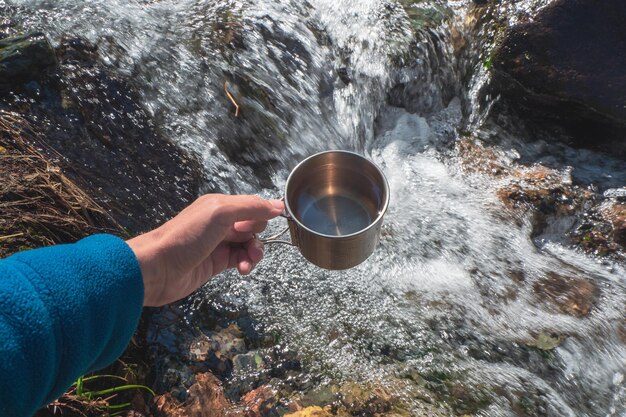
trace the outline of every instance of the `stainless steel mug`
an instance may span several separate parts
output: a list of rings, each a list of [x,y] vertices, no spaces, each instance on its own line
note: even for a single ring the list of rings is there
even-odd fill
[[[334,150],[316,154],[307,158],[297,165],[290,174],[286,183],[284,200],[285,204],[284,216],[288,221],[288,229],[263,241],[267,243],[288,243],[298,247],[300,252],[307,260],[320,267],[333,270],[347,269],[360,264],[372,254],[378,244],[383,217],[389,204],[389,189],[387,181],[381,170],[373,163],[364,157],[353,152]],[[278,239],[286,230],[290,230],[291,242]]]

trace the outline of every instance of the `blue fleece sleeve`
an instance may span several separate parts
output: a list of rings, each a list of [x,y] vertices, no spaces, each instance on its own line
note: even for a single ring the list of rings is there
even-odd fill
[[[107,366],[114,361],[123,351],[131,338],[138,323],[143,303],[143,281],[138,261],[130,248],[123,240],[111,235],[94,235],[73,244],[59,245],[18,253],[0,261],[0,417],[29,417],[40,407],[60,396],[81,374]]]

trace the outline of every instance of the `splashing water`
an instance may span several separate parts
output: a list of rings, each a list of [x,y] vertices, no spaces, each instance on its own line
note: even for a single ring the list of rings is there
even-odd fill
[[[504,213],[491,180],[465,176],[450,146],[467,115],[462,111],[464,99],[476,111],[472,90],[462,88],[460,62],[450,40],[450,29],[462,23],[470,1],[414,3],[446,8],[447,23],[414,31],[408,15],[398,2],[378,0],[244,1],[64,1],[11,1],[12,13],[23,25],[44,30],[55,43],[67,34],[82,36],[97,44],[106,63],[134,79],[148,113],[169,137],[198,156],[210,181],[205,189],[233,193],[259,193],[269,198],[281,193],[290,168],[303,157],[316,151],[338,148],[364,153],[382,167],[391,186],[391,204],[385,219],[380,246],[369,260],[354,269],[340,272],[323,271],[307,263],[292,247],[271,246],[254,274],[244,278],[228,273],[212,281],[197,298],[206,301],[219,296],[246,308],[263,329],[280,333],[284,344],[302,355],[306,371],[322,381],[365,380],[389,386],[413,371],[440,385],[454,381],[487,399],[477,415],[615,416],[626,414],[624,320],[626,297],[625,267],[592,259],[555,240],[536,245],[529,217],[516,218]],[[587,315],[565,314],[544,293],[552,284],[572,279],[593,288],[593,307]],[[600,157],[588,151],[565,158],[587,168],[578,174],[594,182],[602,179],[590,168]],[[241,119],[235,118],[223,91],[224,80],[243,106]],[[625,169],[614,163],[609,187],[626,183]],[[547,351],[535,348],[542,334],[560,340]],[[475,112],[466,118],[477,127],[485,114]],[[402,399],[413,408],[420,402],[408,394]],[[479,83],[482,70],[478,70],[472,83]],[[395,96],[405,106],[391,106]],[[534,7],[541,2],[518,2]],[[269,229],[279,230],[278,220]]]

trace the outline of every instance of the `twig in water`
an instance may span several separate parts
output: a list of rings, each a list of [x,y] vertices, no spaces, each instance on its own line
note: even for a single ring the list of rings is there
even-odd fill
[[[232,103],[235,107],[235,117],[238,117],[239,113],[239,106],[233,97],[228,90],[227,85],[227,81],[224,81],[224,89],[226,93],[226,94]]]

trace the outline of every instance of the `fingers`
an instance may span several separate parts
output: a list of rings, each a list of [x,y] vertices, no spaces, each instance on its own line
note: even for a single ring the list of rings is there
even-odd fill
[[[257,239],[252,239],[247,245],[247,249],[248,255],[254,266],[259,263],[262,259],[264,255],[264,244]]]
[[[267,221],[242,221],[234,224],[232,230],[228,233],[224,239],[225,241],[236,242],[246,242],[253,238],[255,233],[256,234],[260,233],[264,231],[267,225]]]
[[[252,195],[236,195],[232,196],[224,196],[222,203],[216,210],[216,216],[221,219],[224,223],[231,224],[243,221],[265,221],[275,217],[281,214],[284,208],[283,202],[279,200],[266,200],[260,197]]]
[[[262,242],[256,239],[250,239],[244,243],[223,243],[219,245],[214,252],[212,257],[215,270],[214,273],[219,273],[227,269],[236,268],[240,274],[245,275],[249,274],[263,258],[264,252],[264,246]]]
[[[208,261],[211,269],[210,276],[218,274],[229,268],[232,268],[236,266],[236,256],[232,257],[233,251],[230,243],[220,243],[215,249],[211,255],[206,261]]]
[[[144,304],[149,305],[163,305],[183,298],[203,284],[211,277],[229,268],[236,268],[242,274],[249,274],[263,257],[262,243],[252,237],[265,228],[268,220],[281,214],[285,205],[279,200],[266,200],[260,197],[251,195],[232,196],[217,194],[207,194],[197,199],[173,218],[156,229],[129,240],[128,244],[135,254],[140,264],[145,287]]]
[[[239,250],[239,257],[237,267],[238,272],[242,275],[248,275],[253,269],[254,265],[252,261],[245,250]]]
[[[254,238],[254,234],[250,232],[241,233],[233,231],[232,231],[224,238],[223,242],[242,243],[247,242],[250,240]]]
[[[250,273],[262,259],[264,254],[263,243],[256,239],[252,239],[242,245],[231,244],[229,256],[228,268],[236,268],[240,274],[245,275]]]
[[[265,230],[268,222],[266,221],[254,221],[248,220],[246,221],[240,221],[235,223],[233,228],[237,232],[241,232],[260,233]]]
[[[263,257],[264,252],[263,247],[263,243],[256,239],[253,239],[246,243],[245,247],[240,250],[238,258],[237,269],[240,274],[245,275],[249,274],[260,261]]]

